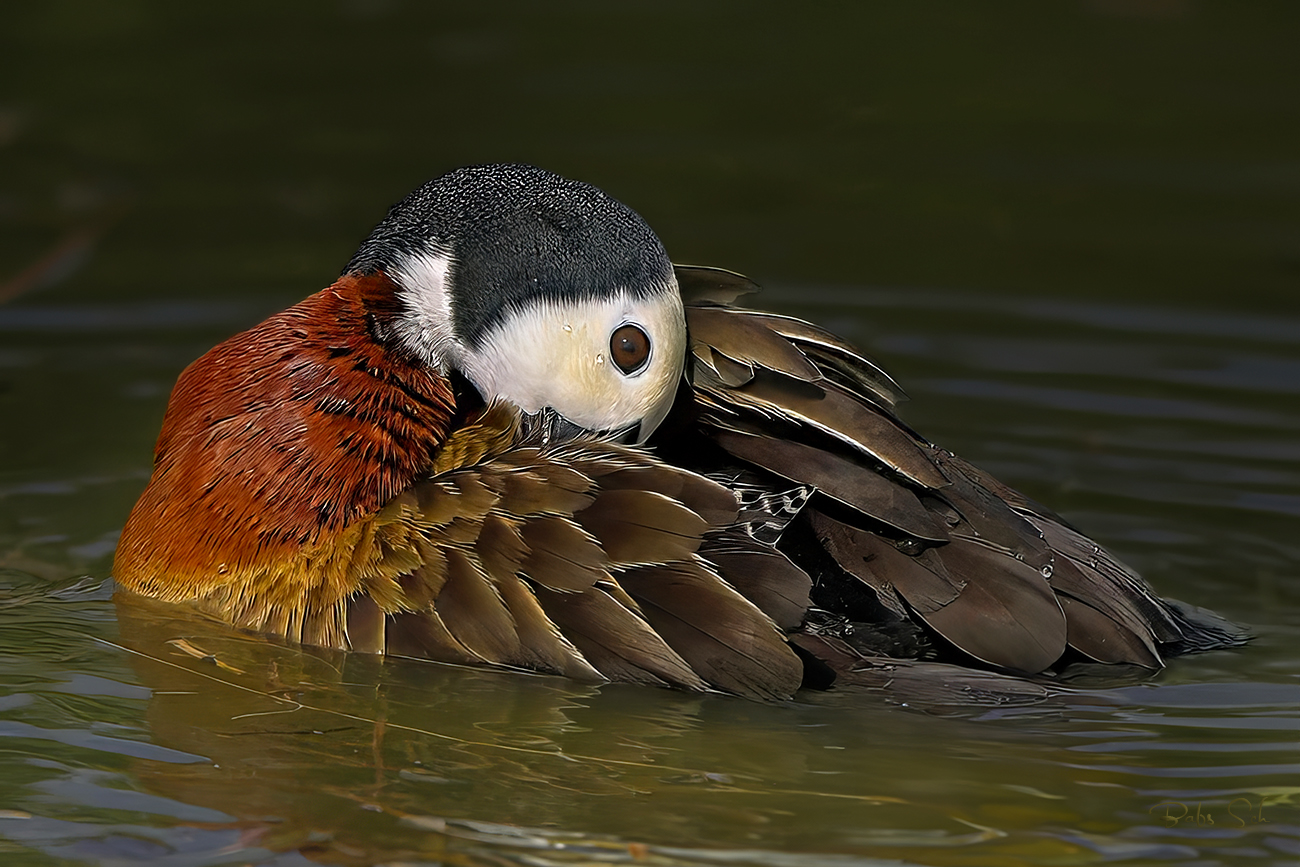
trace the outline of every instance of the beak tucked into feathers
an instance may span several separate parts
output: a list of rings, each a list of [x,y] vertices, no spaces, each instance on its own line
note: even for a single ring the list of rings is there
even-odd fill
[[[595,188],[525,166],[487,166],[459,170],[425,185],[395,206],[354,256],[346,272],[360,277],[382,271],[394,281],[401,310],[393,331],[398,343],[444,375],[460,372],[485,398],[505,399],[529,413],[550,410],[580,429],[628,433],[636,443],[646,440],[668,412],[682,374],[686,345],[684,312],[673,268],[659,240],[638,215]]]

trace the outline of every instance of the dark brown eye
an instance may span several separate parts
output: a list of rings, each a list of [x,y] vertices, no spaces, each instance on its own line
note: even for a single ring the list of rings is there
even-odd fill
[[[638,325],[626,324],[616,329],[611,338],[610,351],[612,360],[624,374],[630,375],[641,369],[647,361],[650,353],[650,341],[648,336]]]

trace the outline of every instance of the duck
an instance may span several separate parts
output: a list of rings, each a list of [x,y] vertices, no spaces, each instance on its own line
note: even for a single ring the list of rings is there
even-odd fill
[[[1238,634],[1212,613],[1161,596],[1131,569],[1064,519],[912,430],[897,414],[903,391],[885,371],[846,341],[809,322],[740,305],[758,286],[731,270],[673,264],[659,238],[636,212],[594,186],[521,163],[457,168],[424,184],[389,209],[331,285],[214,347],[182,371],[167,403],[149,480],[120,534],[112,572],[119,594],[183,606],[236,628],[301,645],[776,700],[853,681],[854,672],[920,661],[1019,678],[1048,678],[1077,663],[1155,672],[1173,655],[1237,644]]]

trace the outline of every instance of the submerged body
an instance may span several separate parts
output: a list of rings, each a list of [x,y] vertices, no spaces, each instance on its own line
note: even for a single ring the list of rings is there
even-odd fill
[[[830,686],[881,659],[935,660],[1019,674],[1046,673],[1078,660],[1158,669],[1170,653],[1221,646],[1237,638],[1220,620],[1159,598],[1139,577],[1055,515],[914,433],[896,417],[894,382],[844,342],[809,323],[732,306],[753,284],[727,272],[673,266],[641,218],[593,188],[524,166],[485,166],[451,172],[394,206],[334,285],[215,348],[185,371],[173,392],[157,447],[153,477],[126,525],[115,560],[114,577],[128,591],[197,607],[234,625],[314,645],[782,698],[803,686]]]

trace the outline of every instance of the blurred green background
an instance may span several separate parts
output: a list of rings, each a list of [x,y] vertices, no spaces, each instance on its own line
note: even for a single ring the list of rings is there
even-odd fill
[[[0,737],[0,860],[186,863],[423,860],[462,864],[573,862],[566,833],[603,835],[581,857],[627,861],[630,843],[698,847],[652,853],[656,864],[849,863],[875,856],[929,864],[1278,863],[1300,852],[1296,756],[1300,615],[1300,5],[1289,0],[1077,0],[983,3],[421,3],[399,0],[217,4],[14,0],[0,9]],[[351,658],[343,666],[218,630],[199,634],[249,673],[234,690],[160,638],[155,670],[117,648],[118,620],[97,581],[68,589],[73,575],[108,576],[117,533],[149,474],[151,448],[176,374],[216,342],[330,283],[389,204],[423,181],[459,164],[521,160],[596,184],[644,214],[677,261],[738,269],[766,286],[761,305],[814,319],[863,346],[913,395],[902,414],[922,432],[1060,511],[1144,573],[1161,592],[1215,608],[1255,629],[1250,648],[1179,660],[1153,684],[1083,696],[1075,706],[952,721],[890,706],[880,697],[832,693],[784,707]],[[1266,807],[1272,824],[1234,830],[1163,824],[1149,809],[1163,798],[1217,810],[1237,796]],[[285,682],[331,711],[304,721],[278,717]],[[562,845],[547,854],[515,835],[542,822]]]
[[[328,284],[387,206],[422,181],[462,163],[523,160],[600,185],[644,214],[677,261],[725,266],[775,286],[937,287],[970,297],[1107,300],[1259,315],[1300,309],[1300,68],[1295,52],[1300,6],[1290,3],[1106,0],[1063,2],[785,5],[769,3],[419,3],[394,0],[202,4],[57,0],[7,3],[0,12],[0,304],[1,415],[0,460],[26,484],[73,472],[135,475],[95,491],[96,515],[65,515],[96,570],[138,489],[169,385],[183,365],[221,338]],[[46,535],[0,508],[0,540]],[[926,432],[962,448],[963,424]],[[884,359],[906,386],[913,371],[908,359]],[[870,316],[848,330],[859,341],[876,323]],[[817,295],[800,289],[784,303],[792,309]]]
[[[0,16],[5,73],[0,84],[0,274],[13,275],[103,209],[124,208],[99,254],[62,291],[123,297],[309,291],[327,280],[386,206],[421,181],[458,164],[519,159],[591,181],[642,211],[678,260],[716,262],[771,280],[953,286],[1042,294],[1165,298],[1259,310],[1294,304],[1300,268],[1300,71],[1295,49],[1300,17],[1296,4],[1175,0],[1078,0],[1067,2],[788,5],[663,3],[459,4],[364,0],[219,4],[56,2],[7,4]]]

